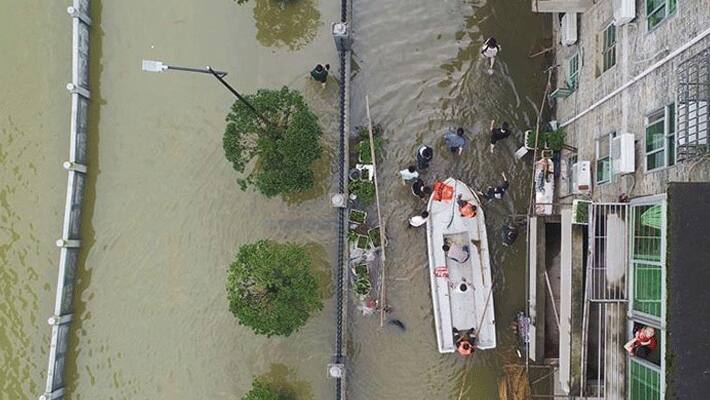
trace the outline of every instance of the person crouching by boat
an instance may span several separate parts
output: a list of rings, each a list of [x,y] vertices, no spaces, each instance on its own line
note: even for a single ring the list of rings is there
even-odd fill
[[[428,218],[429,214],[426,210],[419,215],[412,216],[409,220],[409,227],[419,227],[427,223]]]
[[[476,341],[475,331],[473,328],[467,331],[462,333],[457,329],[453,327],[453,333],[454,339],[458,353],[463,356],[468,356],[472,355],[475,351]]]
[[[417,165],[417,170],[424,170],[428,168],[430,163],[433,158],[433,149],[427,145],[423,145],[418,148],[416,155]]]
[[[424,185],[423,179],[417,179],[412,185],[412,193],[421,199],[426,200],[432,193],[432,188],[428,186]]]
[[[459,207],[459,211],[461,216],[467,218],[471,218],[475,217],[477,212],[477,208],[474,204],[469,201],[463,200],[461,199],[461,195],[459,194],[457,201]]]

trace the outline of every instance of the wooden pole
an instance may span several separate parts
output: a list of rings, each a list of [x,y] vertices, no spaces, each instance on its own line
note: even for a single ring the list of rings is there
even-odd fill
[[[386,305],[386,287],[385,280],[386,276],[385,271],[386,252],[385,237],[385,226],[381,215],[379,191],[378,186],[378,177],[376,159],[373,128],[370,112],[368,96],[366,94],[366,110],[368,122],[368,128],[370,147],[373,169],[373,179],[375,190],[375,195],[378,221],[380,232],[381,266],[381,285],[379,307],[380,305],[380,327],[384,326],[384,321]]]

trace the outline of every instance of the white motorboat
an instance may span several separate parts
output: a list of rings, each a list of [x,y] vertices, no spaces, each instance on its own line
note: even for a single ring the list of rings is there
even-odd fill
[[[491,271],[489,250],[484,215],[479,198],[465,183],[449,177],[444,183],[443,190],[435,190],[428,203],[429,218],[427,226],[427,235],[432,298],[438,348],[441,353],[450,353],[456,351],[454,328],[460,332],[471,331],[476,333],[478,349],[491,349],[496,347],[496,337],[494,304],[492,292],[493,285]],[[459,197],[463,200],[470,202],[478,208],[475,217],[465,217],[461,215],[457,201]],[[467,250],[469,256],[463,260],[447,255],[443,249],[445,241],[461,249]]]

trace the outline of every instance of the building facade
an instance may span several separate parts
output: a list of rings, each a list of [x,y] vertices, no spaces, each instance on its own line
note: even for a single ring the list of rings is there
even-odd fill
[[[669,388],[672,354],[669,343],[668,281],[668,187],[678,182],[706,182],[710,180],[708,143],[710,104],[710,0],[532,0],[532,11],[553,13],[557,88],[549,94],[557,122],[566,135],[555,186],[555,208],[560,214],[535,218],[530,271],[530,312],[538,343],[544,343],[541,332],[546,291],[559,312],[559,346],[556,379],[557,393],[611,399],[653,399],[674,398]],[[558,293],[539,282],[550,277],[551,265],[544,265],[550,250],[539,245],[546,234],[544,224],[561,224],[561,231],[559,277]],[[645,357],[630,356],[622,346],[641,327],[654,327],[657,346]],[[540,362],[540,351],[531,358]],[[688,265],[689,271],[700,266]]]

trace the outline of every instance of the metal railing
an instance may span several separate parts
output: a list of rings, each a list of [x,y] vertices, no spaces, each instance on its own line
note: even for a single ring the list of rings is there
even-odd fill
[[[79,256],[80,240],[79,240],[84,190],[86,184],[87,136],[88,105],[90,96],[89,85],[89,34],[91,23],[89,15],[89,0],[73,0],[73,4],[67,10],[72,19],[72,80],[66,87],[71,94],[70,148],[69,159],[63,164],[68,173],[67,191],[62,230],[62,236],[56,243],[60,250],[56,299],[53,315],[48,320],[52,330],[48,361],[47,379],[44,394],[40,395],[40,400],[56,400],[64,398],[64,376],[66,357],[68,347],[70,323],[72,319],[72,303],[76,272]]]

